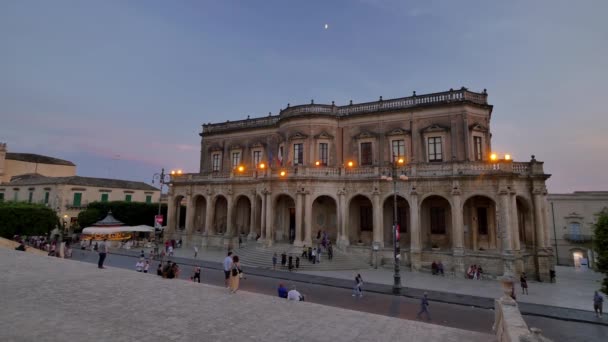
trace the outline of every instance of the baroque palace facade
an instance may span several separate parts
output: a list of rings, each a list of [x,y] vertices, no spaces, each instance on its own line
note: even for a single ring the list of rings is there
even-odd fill
[[[397,193],[397,215],[401,263],[417,271],[440,259],[447,270],[462,276],[469,264],[481,265],[486,273],[494,275],[515,274],[524,271],[548,281],[553,255],[549,241],[547,195],[543,163],[532,158],[530,162],[513,162],[509,156],[492,157],[490,123],[493,106],[487,103],[487,92],[477,93],[464,88],[458,90],[386,100],[341,106],[326,104],[289,105],[277,115],[222,123],[203,124],[201,138],[200,173],[173,175],[170,186],[167,238],[182,238],[187,245],[234,245],[239,236],[267,245],[277,242],[303,246],[316,245],[318,232],[323,230],[341,250],[371,258],[374,249],[383,260],[392,260],[393,247],[394,193]]]

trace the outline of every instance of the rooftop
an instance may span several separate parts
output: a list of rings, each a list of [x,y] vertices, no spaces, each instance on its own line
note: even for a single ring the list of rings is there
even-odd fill
[[[77,166],[73,162],[52,157],[37,154],[25,153],[14,153],[8,152],[10,153],[6,153],[6,158],[4,159],[11,160],[22,161],[27,162],[45,164],[59,165],[72,166]]]
[[[12,177],[11,181],[7,183],[3,183],[3,185],[10,186],[43,185],[61,185],[65,184],[69,185],[86,186],[106,188],[114,188],[136,190],[140,190],[159,191],[159,189],[143,182],[125,180],[87,177],[78,176],[62,177],[48,177],[37,174],[26,174]]]

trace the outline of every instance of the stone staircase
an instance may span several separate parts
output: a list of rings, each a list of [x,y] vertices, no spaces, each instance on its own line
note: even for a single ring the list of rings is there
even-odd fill
[[[277,252],[277,269],[282,269],[281,264],[281,255],[284,251],[288,256],[293,256],[294,270],[295,268],[295,258],[300,256],[300,264],[299,271],[320,271],[365,269],[371,267],[362,258],[344,253],[336,248],[333,249],[333,259],[329,260],[325,251],[321,256],[321,262],[313,264],[301,257],[302,252],[302,248],[293,246],[288,244],[275,244],[269,247],[258,244],[250,244],[235,251],[243,265],[271,269],[272,267],[272,255]],[[283,269],[287,270],[287,266]]]

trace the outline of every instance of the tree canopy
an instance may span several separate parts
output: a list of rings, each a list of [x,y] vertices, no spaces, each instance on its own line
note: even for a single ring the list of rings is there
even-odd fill
[[[599,271],[603,273],[605,277],[602,284],[602,292],[608,294],[608,213],[601,213],[595,225],[594,234],[594,248],[597,255],[597,267]]]
[[[0,236],[11,239],[16,235],[47,235],[51,230],[60,225],[59,220],[55,211],[41,204],[37,204],[18,202],[2,202],[0,205]]]

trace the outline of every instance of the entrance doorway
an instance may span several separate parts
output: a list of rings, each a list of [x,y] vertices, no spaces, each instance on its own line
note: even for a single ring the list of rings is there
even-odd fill
[[[295,224],[296,226],[295,219],[296,219],[295,208],[289,208],[289,239],[290,243],[293,243],[295,239]]]
[[[572,252],[572,253],[574,261],[574,265],[575,267],[579,267],[581,266],[581,262],[584,257],[582,252],[578,251],[576,251]]]

